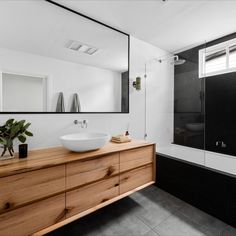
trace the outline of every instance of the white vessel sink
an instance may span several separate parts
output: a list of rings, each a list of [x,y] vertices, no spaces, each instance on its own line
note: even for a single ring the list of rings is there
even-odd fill
[[[64,147],[72,151],[77,152],[82,152],[94,150],[98,149],[104,146],[110,139],[110,135],[105,133],[74,133],[76,134],[71,134],[65,135],[60,137],[61,142]]]
[[[204,123],[187,123],[186,126],[187,129],[191,131],[199,132],[204,130]]]

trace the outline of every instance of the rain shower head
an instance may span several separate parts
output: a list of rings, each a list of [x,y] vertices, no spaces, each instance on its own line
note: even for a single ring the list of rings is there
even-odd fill
[[[179,56],[177,55],[172,56],[167,58],[157,60],[161,63],[164,61],[171,59],[175,59],[171,62],[171,64],[176,65],[181,65],[185,63],[187,61],[184,59],[179,58]]]
[[[175,57],[173,62],[171,63],[174,65],[181,65],[185,63],[187,61],[185,59],[181,59],[177,56],[178,57]]]

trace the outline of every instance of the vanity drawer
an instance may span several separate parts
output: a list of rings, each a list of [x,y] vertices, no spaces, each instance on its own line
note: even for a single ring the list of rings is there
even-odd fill
[[[120,194],[122,194],[136,188],[141,186],[147,183],[152,182],[154,177],[153,168],[153,164],[148,164],[150,165],[143,166],[133,170],[124,173],[120,175]]]
[[[116,153],[115,154],[107,155],[108,156],[99,157],[92,159],[86,159],[83,161],[79,161],[67,164],[66,167],[66,171],[67,175],[66,180],[66,188],[69,189],[89,183],[95,181],[112,176],[119,173],[119,155],[120,154]]]
[[[124,151],[120,153],[120,172],[121,172],[135,168],[141,166],[148,164],[153,162],[154,158],[154,146],[146,146],[148,147],[144,147],[130,150]]]
[[[60,194],[60,195],[43,200],[9,212],[0,215],[0,235],[5,236],[15,236],[13,235],[22,236],[31,235],[31,234],[40,230],[56,223],[65,219],[65,194]]]
[[[31,202],[60,192],[65,191],[65,165],[58,166],[24,173],[0,178],[0,213],[14,208],[27,203],[31,203]]]
[[[118,196],[119,192],[119,178],[120,177],[117,176],[104,180],[91,184],[85,186],[75,190],[67,192],[66,195],[66,206],[67,212],[66,216],[67,218],[84,211],[88,209],[96,206],[104,202],[117,196]]]

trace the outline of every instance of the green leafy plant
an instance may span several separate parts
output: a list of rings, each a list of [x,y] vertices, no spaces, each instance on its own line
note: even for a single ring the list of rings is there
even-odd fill
[[[2,145],[3,151],[1,155],[2,156],[6,153],[7,149],[12,157],[14,152],[13,145],[13,141],[17,138],[21,143],[25,143],[27,136],[33,136],[33,135],[28,129],[31,124],[32,123],[28,123],[24,120],[17,121],[14,119],[8,119],[4,125],[0,126],[0,145]]]

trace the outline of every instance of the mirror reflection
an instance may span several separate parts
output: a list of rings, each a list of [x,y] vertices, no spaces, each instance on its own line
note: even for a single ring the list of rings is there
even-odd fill
[[[0,28],[1,32],[0,43],[0,111],[5,112],[129,112],[128,102],[129,96],[128,92],[129,80],[128,53],[129,37],[125,34],[45,1],[0,1]]]

